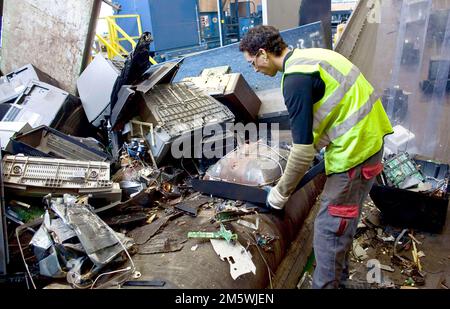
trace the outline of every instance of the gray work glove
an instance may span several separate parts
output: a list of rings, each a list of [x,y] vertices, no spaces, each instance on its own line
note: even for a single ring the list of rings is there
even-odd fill
[[[290,197],[285,197],[281,195],[276,187],[269,187],[268,190],[266,205],[277,210],[282,210],[284,206],[289,198]]]
[[[289,198],[295,189],[297,185],[308,169],[314,157],[316,151],[315,150],[313,144],[307,145],[294,143],[289,155],[285,170],[282,176],[275,187],[271,188],[268,194],[266,204],[275,209],[279,210],[283,209]]]

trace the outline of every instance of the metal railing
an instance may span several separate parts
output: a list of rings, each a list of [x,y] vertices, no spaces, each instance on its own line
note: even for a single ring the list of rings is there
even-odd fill
[[[108,30],[108,34],[105,36],[99,35],[101,34],[96,34],[98,41],[105,46],[108,58],[112,59],[117,56],[122,58],[126,58],[129,53],[121,44],[121,42],[126,41],[130,44],[133,49],[134,49],[137,43],[136,41],[139,39],[142,34],[142,27],[140,17],[138,14],[130,14],[126,15],[119,15],[107,16],[99,19],[106,21]],[[131,36],[126,33],[117,23],[117,19],[124,19],[126,18],[135,18],[136,20],[138,32],[138,36]],[[156,61],[150,56],[149,59],[152,64],[156,64]]]

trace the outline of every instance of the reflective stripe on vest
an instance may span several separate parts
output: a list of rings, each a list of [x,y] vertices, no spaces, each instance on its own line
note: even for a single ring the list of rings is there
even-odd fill
[[[370,113],[375,103],[378,99],[378,97],[375,92],[372,92],[368,99],[357,111],[352,114],[342,123],[330,129],[328,133],[329,139],[333,140],[343,135],[353,127]]]
[[[360,74],[360,70],[356,66],[352,65],[351,69],[347,75],[343,75],[341,72],[325,61],[303,58],[296,59],[291,63],[289,63],[289,67],[295,65],[319,65],[332,77],[339,83],[339,87],[333,92],[327,100],[323,102],[319,108],[314,114],[314,118],[313,129],[317,129],[320,124],[330,113],[335,106],[342,100],[345,95],[356,82]],[[330,136],[332,140],[334,138]]]

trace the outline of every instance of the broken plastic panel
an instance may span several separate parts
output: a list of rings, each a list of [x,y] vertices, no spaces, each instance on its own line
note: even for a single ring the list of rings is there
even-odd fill
[[[10,153],[12,152],[12,143],[10,140],[12,137],[19,133],[24,133],[29,131],[32,129],[30,125],[26,122],[0,122],[0,137],[1,149],[6,151]]]
[[[288,154],[286,150],[273,148],[261,142],[255,142],[257,143],[245,144],[239,147],[234,151],[229,153],[215,164],[210,167],[206,172],[205,179],[213,180],[217,180],[252,186],[261,186],[271,184],[278,180],[281,176],[284,170],[287,160]]]
[[[137,112],[135,111],[137,102],[134,101],[135,90],[141,93],[146,93],[152,89],[156,84],[167,84],[171,82],[179,68],[182,61],[170,62],[152,66],[142,75],[147,79],[136,85],[135,89],[133,85],[123,85],[118,93],[118,98],[111,112],[111,123],[114,128],[122,122],[127,122]]]
[[[93,60],[81,74],[77,81],[77,87],[83,107],[89,122],[98,127],[100,125],[104,115],[110,115],[110,96],[115,82],[120,73],[118,69],[107,59],[104,58],[101,54],[97,54]]]
[[[211,96],[224,94],[224,93],[231,78],[231,74],[222,74],[214,73],[213,68],[210,69],[212,73],[208,74],[203,74],[200,76],[183,78],[182,82],[190,82],[194,84],[198,87],[202,89]]]
[[[214,250],[219,256],[221,260],[226,261],[230,264],[230,271],[231,277],[235,280],[240,276],[244,274],[252,272],[255,276],[256,272],[256,267],[252,260],[252,254],[248,251],[237,241],[233,245],[225,240],[217,239],[209,239],[212,245]]]
[[[79,100],[65,91],[51,85],[36,80],[32,80],[23,92],[14,102],[14,104],[1,104],[3,108],[0,114],[1,121],[7,121],[28,122],[34,128],[41,125],[45,125],[56,128],[65,122],[79,104]]]
[[[225,74],[215,73],[217,72],[226,71],[222,67],[218,67],[219,69],[212,68],[203,70],[210,73],[202,73],[202,75],[197,77],[191,77],[183,79],[184,81],[192,83],[196,86],[215,98],[228,107],[235,116],[235,120],[243,123],[256,122],[261,104],[261,101],[244,78],[241,73],[229,73]]]
[[[45,126],[41,126],[29,132],[17,135],[12,141],[12,149],[14,154],[18,154],[21,153],[26,155],[42,157],[54,157],[75,160],[86,160],[105,161],[110,160],[110,156],[103,152],[88,146],[82,142],[79,138],[66,135],[54,129]]]

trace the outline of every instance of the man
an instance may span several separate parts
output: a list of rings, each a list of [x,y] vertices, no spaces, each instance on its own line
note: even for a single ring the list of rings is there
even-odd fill
[[[338,288],[341,281],[345,280],[348,275],[348,254],[357,226],[363,201],[367,197],[376,175],[382,171],[383,137],[394,132],[379,99],[375,94],[373,88],[356,67],[342,55],[328,49],[299,49],[289,50],[276,28],[269,26],[258,26],[250,30],[240,43],[240,50],[255,70],[269,76],[275,76],[278,71],[282,72],[282,91],[289,115],[293,144],[284,173],[276,186],[271,188],[266,202],[274,209],[282,209],[300,180],[309,167],[316,151],[325,147],[325,167],[327,179],[321,198],[320,209],[315,221],[313,245],[316,259],[316,266],[313,279],[313,288]]]

